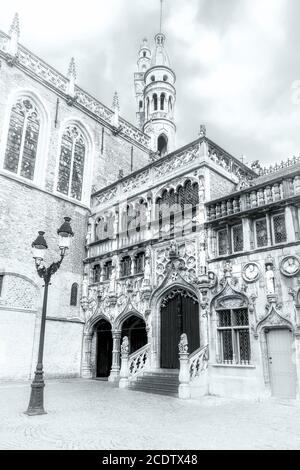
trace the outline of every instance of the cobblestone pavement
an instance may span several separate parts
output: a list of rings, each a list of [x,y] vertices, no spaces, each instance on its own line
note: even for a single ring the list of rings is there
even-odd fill
[[[300,407],[294,403],[281,403],[270,401],[260,402],[223,399],[215,397],[205,397],[201,400],[185,400],[118,389],[105,382],[80,379],[48,381],[45,388],[45,401],[46,415],[29,417],[23,413],[29,403],[30,383],[0,383],[0,449],[154,449],[300,449]]]

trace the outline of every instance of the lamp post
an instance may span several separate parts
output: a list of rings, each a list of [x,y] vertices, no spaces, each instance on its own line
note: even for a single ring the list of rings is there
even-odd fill
[[[45,331],[48,292],[48,288],[53,274],[58,270],[70,245],[71,239],[74,235],[70,224],[71,218],[65,217],[64,222],[57,231],[59,238],[60,259],[56,262],[53,262],[47,269],[42,262],[44,258],[44,254],[48,247],[44,235],[45,232],[40,231],[38,236],[32,244],[33,257],[35,260],[36,269],[38,274],[44,281],[44,294],[42,312],[39,343],[37,366],[36,365],[35,375],[31,385],[31,394],[28,408],[25,414],[32,416],[35,415],[45,414],[44,405],[44,389],[45,385],[43,375],[43,358]]]

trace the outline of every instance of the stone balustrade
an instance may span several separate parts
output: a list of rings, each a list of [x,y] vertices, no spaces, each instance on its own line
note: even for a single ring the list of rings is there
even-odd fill
[[[290,158],[285,161],[281,161],[279,164],[271,165],[268,167],[260,167],[258,168],[258,172],[260,176],[272,174],[282,169],[290,167],[300,163],[300,156],[296,157],[295,155],[294,157]]]
[[[300,194],[300,175],[296,175],[297,176],[283,178],[278,181],[267,183],[259,187],[250,187],[242,191],[235,194],[232,194],[220,200],[207,204],[206,208],[207,212],[207,221],[211,221],[243,212],[249,210],[254,209],[286,199]]]

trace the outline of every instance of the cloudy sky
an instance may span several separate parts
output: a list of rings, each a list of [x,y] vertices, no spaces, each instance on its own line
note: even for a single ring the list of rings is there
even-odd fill
[[[163,29],[167,36],[167,45],[173,68],[177,76],[177,120],[178,130],[177,145],[181,146],[197,137],[200,124],[206,124],[208,136],[237,157],[246,156],[247,161],[260,159],[267,163],[287,158],[300,153],[300,31],[299,27],[300,9],[300,0],[165,0]],[[119,92],[122,116],[133,122],[135,118],[135,104],[133,86],[133,74],[136,68],[137,52],[143,36],[152,40],[159,27],[159,0],[86,0],[82,2],[74,0],[1,0],[0,28],[7,32],[15,10],[20,13],[21,35],[20,42],[62,72],[66,72],[70,57],[74,56],[77,64],[78,84],[110,107],[115,89]]]

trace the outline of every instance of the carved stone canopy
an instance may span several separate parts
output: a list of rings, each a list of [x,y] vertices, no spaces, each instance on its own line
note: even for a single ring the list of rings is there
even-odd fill
[[[212,300],[212,304],[216,310],[221,309],[229,309],[244,308],[248,308],[248,304],[249,304],[248,300],[246,296],[240,292],[236,290],[227,282],[223,288]]]
[[[278,308],[274,305],[270,305],[270,309],[265,317],[260,321],[257,324],[254,331],[255,336],[258,337],[258,335],[259,331],[263,328],[272,327],[276,326],[277,327],[285,327],[294,330],[293,324],[288,320],[281,315],[278,311]]]

